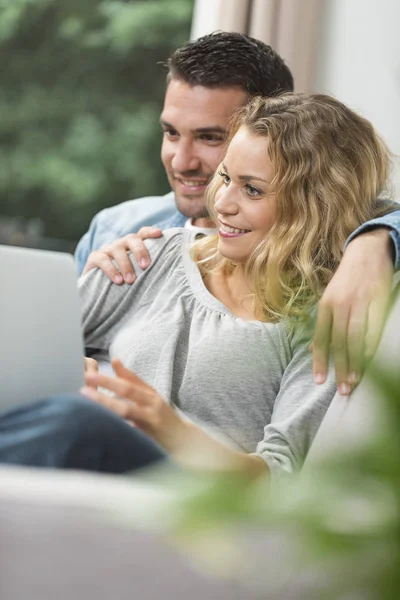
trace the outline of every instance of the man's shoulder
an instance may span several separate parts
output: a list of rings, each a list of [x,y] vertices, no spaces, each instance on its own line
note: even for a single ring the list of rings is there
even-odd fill
[[[182,225],[186,218],[177,210],[174,193],[171,192],[163,196],[151,196],[127,201],[112,207],[104,209],[95,215],[89,229],[79,242],[75,254],[79,273],[81,273],[91,252],[128,234],[138,232],[143,226],[156,226],[164,229],[170,226]]]
[[[173,216],[177,211],[174,193],[171,192],[163,196],[150,196],[126,201],[117,205],[102,210],[96,216],[97,227],[111,229],[122,235],[126,233],[138,231],[142,227],[146,225],[155,225]]]

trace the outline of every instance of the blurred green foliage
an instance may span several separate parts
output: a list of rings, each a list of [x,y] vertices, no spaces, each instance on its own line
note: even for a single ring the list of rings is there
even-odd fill
[[[378,401],[381,412],[374,431],[349,441],[349,447],[335,445],[301,472],[277,481],[270,490],[264,481],[254,482],[234,474],[205,475],[184,484],[180,509],[172,526],[180,546],[205,567],[229,579],[235,579],[258,591],[260,599],[286,600],[290,598],[313,600],[398,600],[400,591],[400,373],[382,364],[371,364],[365,376]]]
[[[77,240],[86,230],[93,215],[100,209],[134,197],[165,193],[169,188],[159,158],[161,131],[158,122],[164,94],[166,68],[162,65],[174,49],[189,39],[193,0],[67,0],[0,0],[0,53],[2,90],[0,96],[0,216],[34,217],[44,219],[47,236]]]

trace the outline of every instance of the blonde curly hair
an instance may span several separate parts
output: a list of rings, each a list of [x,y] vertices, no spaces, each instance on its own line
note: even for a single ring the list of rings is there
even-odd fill
[[[276,220],[267,236],[253,251],[246,264],[246,272],[254,293],[254,311],[257,318],[264,321],[276,321],[286,317],[305,317],[316,303],[337,268],[342,256],[345,241],[356,228],[368,220],[392,209],[378,200],[386,188],[390,167],[390,154],[387,147],[369,122],[332,97],[316,94],[286,94],[273,98],[255,97],[235,114],[231,125],[228,143],[242,126],[252,134],[269,138],[268,150],[275,174],[269,192],[276,195],[277,213]],[[192,249],[192,256],[199,266],[203,276],[211,272],[233,272],[235,264],[218,253],[218,235],[197,240]],[[217,170],[207,190],[207,201],[210,214],[215,218],[214,203],[215,197],[223,182]]]

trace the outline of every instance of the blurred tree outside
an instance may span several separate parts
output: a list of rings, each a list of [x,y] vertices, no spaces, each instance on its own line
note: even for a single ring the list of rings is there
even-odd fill
[[[72,246],[88,228],[91,218],[101,209],[131,198],[167,193],[168,185],[160,159],[161,130],[158,121],[164,95],[166,69],[163,65],[172,51],[189,39],[194,0],[93,0],[60,2],[56,0],[0,0],[0,51],[2,89],[0,99],[0,223],[30,220],[31,229],[43,230],[43,236],[69,240]]]

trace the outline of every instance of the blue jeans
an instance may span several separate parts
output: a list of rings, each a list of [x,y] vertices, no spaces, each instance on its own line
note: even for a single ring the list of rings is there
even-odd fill
[[[108,473],[123,473],[146,467],[166,458],[165,452],[147,436],[107,409],[80,396],[67,396],[63,395],[50,398],[29,404],[0,416],[0,463],[29,466],[87,470]]]

